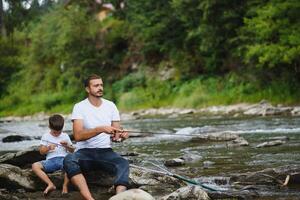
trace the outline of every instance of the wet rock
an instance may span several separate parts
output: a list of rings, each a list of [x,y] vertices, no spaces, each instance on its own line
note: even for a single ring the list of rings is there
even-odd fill
[[[293,174],[300,173],[300,165],[286,165],[288,166],[283,166],[275,168],[269,168],[259,171],[255,172],[251,172],[233,175],[230,179],[230,183],[234,185],[244,185],[242,186],[249,185],[267,185],[276,186],[276,188],[279,184],[281,186],[284,182],[287,176],[288,175]]]
[[[215,162],[209,161],[204,161],[203,164],[203,168],[208,169],[206,168],[210,168],[214,163],[215,165]]]
[[[45,157],[44,155],[40,155],[38,146],[34,146],[26,150],[17,152],[15,153],[8,153],[1,156],[0,157],[0,163],[12,164],[13,165],[21,167],[30,167],[32,163],[45,159]]]
[[[179,158],[174,158],[176,159],[166,160],[164,163],[164,165],[168,167],[170,167],[181,166],[185,164],[185,161],[184,160]]]
[[[272,137],[268,139],[271,140],[280,140],[285,141],[289,140],[289,137],[287,136],[275,136],[277,137]]]
[[[200,161],[202,158],[202,156],[190,153],[191,154],[186,154],[183,156],[179,158],[183,160],[187,163],[194,163]]]
[[[179,130],[175,133],[176,135],[181,136],[179,135],[186,136],[190,136],[192,141],[228,141],[237,139],[240,136],[238,135],[233,133],[227,132],[220,132],[206,133],[200,128],[187,127]]]
[[[283,184],[283,186],[287,186],[296,184],[300,184],[300,173],[296,172],[293,173],[289,174],[288,174]]]
[[[167,176],[158,172],[151,171],[147,171],[147,168],[143,169],[137,168],[132,165],[131,165],[129,178],[130,176],[130,183],[132,186],[145,188],[146,191],[155,191],[159,190],[159,191],[164,192],[171,190],[173,191],[178,188],[186,185],[186,183],[181,180],[175,178],[170,176]],[[163,191],[160,191],[162,190],[161,186],[164,185]]]
[[[140,189],[131,189],[126,191],[113,196],[108,200],[156,200],[150,194]]]
[[[270,141],[262,143],[257,145],[256,148],[269,147],[281,145],[285,143],[285,141],[279,140],[273,140],[275,141]]]
[[[193,136],[191,140],[194,141],[229,141],[237,139],[239,136],[236,134],[225,132],[219,132],[217,133],[212,133],[202,134],[196,137],[197,136]]]
[[[31,177],[29,172],[27,171],[25,171],[18,167],[12,165],[6,164],[0,164],[0,179],[3,181],[0,181],[1,188],[12,189],[19,188],[23,188],[27,190],[33,190],[35,189],[35,185],[34,182]]]
[[[300,116],[300,107],[294,107],[292,111],[291,112],[292,116]]]
[[[247,140],[246,141],[243,137],[239,137],[234,140],[230,142],[232,143],[228,144],[230,147],[243,146],[249,146],[249,144]]]
[[[177,189],[175,192],[174,192],[159,199],[164,200],[208,200],[210,199],[207,193],[199,186],[188,186]]]
[[[11,136],[4,137],[2,140],[3,143],[16,142],[18,142],[26,140],[30,140],[32,139],[28,136],[14,135],[9,135]]]
[[[208,195],[211,199],[234,199],[245,200],[258,199],[256,198],[260,195],[258,193],[254,191],[244,190],[236,191],[232,190],[229,190],[225,191],[207,191]]]

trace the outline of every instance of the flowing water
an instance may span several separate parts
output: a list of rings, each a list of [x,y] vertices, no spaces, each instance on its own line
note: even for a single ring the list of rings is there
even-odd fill
[[[123,124],[124,129],[156,133],[143,137],[133,137],[122,143],[118,143],[114,144],[115,150],[119,152],[134,152],[139,155],[128,158],[136,163],[145,167],[153,167],[152,162],[161,165],[166,160],[181,157],[191,156],[198,159],[183,166],[169,169],[176,172],[202,182],[209,184],[216,184],[211,182],[213,180],[220,180],[222,187],[226,188],[228,183],[228,177],[233,174],[256,171],[271,167],[275,167],[294,164],[300,164],[300,117],[268,117],[234,118],[214,117],[192,116],[186,116],[178,118],[167,118],[163,117],[124,121]],[[243,137],[249,142],[249,146],[243,147],[229,147],[227,142],[203,142],[191,141],[192,136],[180,135],[178,131],[188,127],[199,128],[201,133],[216,132],[236,133]],[[0,124],[0,141],[5,137],[14,133],[34,137],[39,137],[48,131],[47,122],[41,121],[25,121],[23,122],[13,122]],[[300,198],[300,187],[275,191],[265,191],[265,199],[295,199]],[[4,143],[0,142],[0,150],[2,154],[8,151],[18,151],[39,143],[38,139],[11,143]],[[265,148],[255,148],[255,146],[277,136],[286,136],[290,139],[283,145]],[[66,132],[71,130],[71,123],[67,119],[65,127]]]

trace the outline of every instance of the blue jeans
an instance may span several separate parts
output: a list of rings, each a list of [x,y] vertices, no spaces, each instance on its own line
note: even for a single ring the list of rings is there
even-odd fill
[[[45,172],[47,173],[51,173],[59,170],[63,170],[63,163],[64,157],[55,157],[45,160],[41,161],[41,163]]]
[[[75,152],[76,153],[69,154],[65,157],[64,162],[64,168],[70,180],[74,176],[83,172],[81,171],[87,171],[100,169],[106,171],[113,173],[116,177],[114,183],[115,186],[122,185],[127,187],[129,184],[128,178],[129,174],[129,164],[127,160],[123,158],[118,154],[114,152],[111,148],[84,148],[86,149],[81,149]]]

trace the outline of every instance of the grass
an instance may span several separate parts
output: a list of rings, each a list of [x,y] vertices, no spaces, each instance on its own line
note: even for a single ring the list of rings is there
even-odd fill
[[[242,80],[239,76],[232,74],[225,77],[200,77],[196,79],[185,81],[162,81],[158,79],[147,79],[142,75],[135,76],[131,74],[129,77],[125,77],[124,79],[114,83],[111,90],[107,90],[106,97],[115,101],[120,110],[125,111],[129,111],[141,109],[167,107],[188,108],[198,108],[216,105],[229,105],[243,102],[248,103],[255,103],[259,102],[263,99],[275,104],[292,105],[300,104],[300,88],[295,84],[291,86],[289,82],[274,81],[266,85],[261,86],[258,83]],[[53,113],[61,113],[66,114],[71,112],[74,104],[84,98],[84,93],[78,94],[74,91],[50,93],[51,92],[32,95],[8,96],[0,100],[0,116],[18,115],[17,116],[31,115],[38,112]]]

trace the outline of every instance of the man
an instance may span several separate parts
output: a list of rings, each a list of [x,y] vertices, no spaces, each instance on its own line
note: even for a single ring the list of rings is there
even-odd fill
[[[77,150],[76,152],[65,157],[64,164],[64,168],[69,178],[73,184],[77,186],[81,194],[86,200],[94,200],[90,192],[85,178],[82,173],[82,168],[90,170],[89,169],[95,168],[95,162],[98,169],[107,170],[111,169],[115,172],[116,176],[114,183],[115,188],[117,193],[125,191],[128,185],[129,165],[128,161],[116,153],[111,148],[111,135],[113,138],[116,136],[122,139],[128,139],[128,132],[123,132],[120,127],[120,118],[118,110],[114,103],[103,98],[103,82],[101,77],[96,74],[89,76],[85,82],[85,87],[88,97],[74,106],[72,114],[73,130],[74,137],[77,142],[76,146]]]

